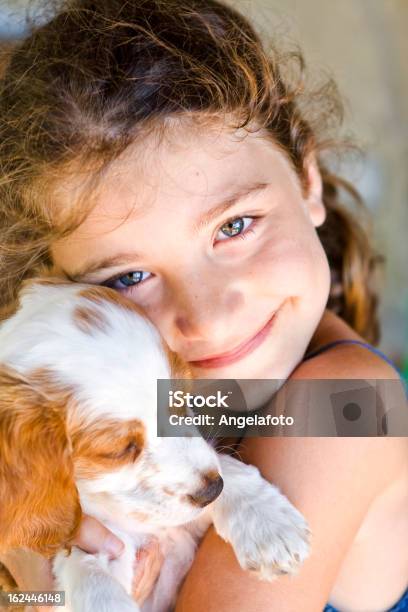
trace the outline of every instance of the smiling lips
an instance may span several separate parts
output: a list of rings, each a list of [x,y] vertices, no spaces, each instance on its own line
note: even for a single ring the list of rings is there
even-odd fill
[[[275,316],[279,309],[274,312],[268,321],[253,337],[241,344],[234,350],[220,355],[199,360],[191,361],[189,363],[196,367],[205,368],[215,368],[230,364],[241,359],[253,351],[261,344],[268,334],[275,321]]]

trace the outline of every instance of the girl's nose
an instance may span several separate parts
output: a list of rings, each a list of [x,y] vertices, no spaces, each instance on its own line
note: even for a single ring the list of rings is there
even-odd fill
[[[219,282],[215,278],[209,279],[203,277],[178,285],[171,297],[171,306],[168,304],[172,311],[171,324],[172,330],[167,330],[171,338],[169,344],[179,348],[185,346],[186,342],[195,340],[212,347],[223,343],[223,339],[231,336],[231,327],[236,328],[245,303],[243,290],[233,283]]]
[[[240,309],[244,301],[242,294],[237,291],[225,289],[225,291],[212,295],[206,299],[195,292],[190,298],[190,302],[179,303],[175,310],[174,325],[177,331],[183,336],[188,339],[194,339],[211,340],[211,338],[223,336],[229,328],[229,324]]]

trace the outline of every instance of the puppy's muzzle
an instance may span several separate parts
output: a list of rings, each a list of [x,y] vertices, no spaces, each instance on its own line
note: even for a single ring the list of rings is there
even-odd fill
[[[204,476],[205,485],[193,494],[188,496],[189,500],[195,505],[200,507],[204,507],[214,501],[220,494],[223,488],[223,481],[222,477],[218,474],[212,475],[213,474]]]

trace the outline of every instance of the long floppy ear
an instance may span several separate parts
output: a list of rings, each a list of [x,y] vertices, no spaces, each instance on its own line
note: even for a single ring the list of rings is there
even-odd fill
[[[66,432],[64,398],[54,393],[47,393],[42,386],[41,371],[34,377],[24,376],[12,368],[0,364],[0,550],[23,546],[47,556],[52,555],[77,533],[82,513],[73,476],[73,466],[69,441]]]

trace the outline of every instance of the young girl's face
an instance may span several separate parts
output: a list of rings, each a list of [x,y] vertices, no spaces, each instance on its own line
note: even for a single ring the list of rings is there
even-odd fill
[[[143,307],[172,350],[191,364],[195,376],[201,378],[287,378],[301,359],[325,309],[330,285],[330,269],[315,228],[324,221],[325,211],[321,199],[321,179],[313,163],[309,164],[309,193],[303,197],[298,178],[284,154],[261,132],[246,135],[226,129],[210,130],[201,128],[173,131],[171,139],[157,144],[152,137],[131,147],[110,167],[91,215],[74,233],[53,245],[54,272],[68,275],[73,280],[112,287]],[[74,197],[73,186],[65,185],[63,197],[68,202]]]

